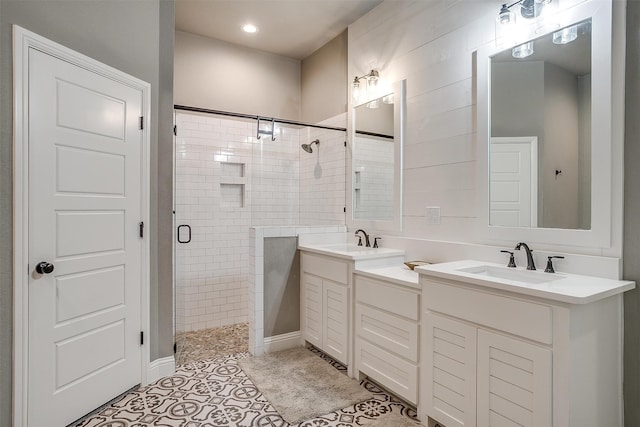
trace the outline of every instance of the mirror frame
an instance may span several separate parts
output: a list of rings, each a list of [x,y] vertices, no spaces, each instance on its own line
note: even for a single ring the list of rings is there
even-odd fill
[[[490,242],[509,242],[522,241],[569,246],[610,248],[612,241],[612,209],[622,210],[622,194],[616,195],[616,191],[623,192],[612,187],[614,150],[620,137],[613,127],[612,99],[615,94],[612,79],[613,69],[612,54],[612,2],[595,0],[583,3],[558,12],[556,16],[559,26],[551,30],[537,34],[534,30],[535,24],[531,24],[514,43],[497,47],[492,43],[478,50],[477,92],[478,106],[478,193],[480,210],[478,219],[483,240]],[[489,225],[489,161],[491,70],[491,57],[497,53],[587,19],[592,19],[592,53],[591,57],[592,83],[592,103],[591,121],[592,143],[591,166],[591,226],[590,230],[547,228],[536,228],[493,226]],[[611,205],[620,204],[619,208]]]
[[[403,199],[402,195],[403,183],[403,148],[405,136],[406,123],[406,79],[392,83],[389,93],[394,92],[394,184],[393,188],[394,194],[393,200],[394,206],[392,220],[374,220],[354,218],[353,201],[354,197],[353,182],[354,160],[355,138],[356,108],[380,96],[373,97],[358,104],[350,104],[349,119],[350,128],[348,134],[349,146],[347,162],[347,187],[346,208],[347,214],[346,221],[348,228],[362,228],[368,230],[402,232],[402,209]]]

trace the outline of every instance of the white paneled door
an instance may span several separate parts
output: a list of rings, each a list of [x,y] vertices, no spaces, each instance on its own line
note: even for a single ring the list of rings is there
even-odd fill
[[[537,227],[538,197],[538,184],[537,137],[491,137],[490,158],[490,225],[495,226],[520,227]]]
[[[29,156],[28,245],[29,278],[28,291],[28,426],[64,426],[141,382],[142,374],[140,333],[143,242],[139,234],[139,224],[143,216],[143,134],[140,128],[143,104],[143,91],[52,56],[30,47],[28,75],[29,86],[28,105]]]

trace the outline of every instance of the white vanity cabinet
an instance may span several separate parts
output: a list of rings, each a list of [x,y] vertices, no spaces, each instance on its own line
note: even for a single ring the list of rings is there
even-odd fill
[[[417,285],[417,273],[413,286],[405,286],[403,282],[379,279],[356,272],[354,276],[355,296],[355,316],[354,320],[355,346],[355,354],[354,361],[356,374],[363,373],[410,403],[417,404],[418,399],[420,296],[420,291]]]
[[[422,306],[423,326],[421,348],[421,399],[419,414],[424,423],[430,417],[446,427],[522,426],[527,427],[622,427],[622,403],[621,396],[622,302],[621,293],[582,304],[578,304],[543,298],[423,274],[420,279],[423,298]]]
[[[350,279],[350,267],[348,261],[302,252],[301,257],[301,322],[303,339],[315,346],[345,365],[349,365],[349,329]]]
[[[348,367],[348,375],[354,377],[353,362],[353,276],[354,270],[361,267],[401,265],[404,259],[404,251],[388,248],[368,248],[346,243],[313,243],[300,236],[298,247],[300,251],[301,290],[300,294],[301,314],[301,331],[303,340],[313,345]]]

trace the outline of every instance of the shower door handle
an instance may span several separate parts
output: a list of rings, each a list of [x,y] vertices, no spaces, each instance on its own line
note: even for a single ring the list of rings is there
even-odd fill
[[[186,244],[191,242],[192,233],[191,232],[191,228],[189,225],[183,224],[184,225],[179,225],[177,228],[177,239],[178,243]],[[181,228],[182,228],[185,227],[188,231],[188,238],[185,240],[181,240]]]

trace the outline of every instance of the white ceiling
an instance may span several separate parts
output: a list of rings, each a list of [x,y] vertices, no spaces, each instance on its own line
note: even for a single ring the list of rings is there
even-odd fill
[[[352,23],[382,2],[382,0],[175,0],[175,30],[192,33],[296,59],[303,59],[345,30],[348,25]],[[240,27],[247,22],[258,26],[259,30],[256,34],[245,34]]]

